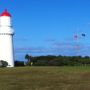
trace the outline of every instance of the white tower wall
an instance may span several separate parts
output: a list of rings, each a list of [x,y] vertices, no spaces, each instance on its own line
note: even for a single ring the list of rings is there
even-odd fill
[[[3,60],[8,62],[9,66],[7,67],[14,67],[14,58],[13,54],[14,56],[13,51],[13,41],[12,37],[14,36],[11,35],[2,33],[1,35],[0,33],[0,60]]]
[[[11,26],[11,18],[9,17],[4,16],[0,18],[0,25],[3,26]]]

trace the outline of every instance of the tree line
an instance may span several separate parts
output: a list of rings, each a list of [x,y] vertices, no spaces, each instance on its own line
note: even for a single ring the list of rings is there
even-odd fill
[[[81,66],[82,65],[83,66],[90,65],[90,57],[88,56],[83,57],[81,56],[60,56],[62,55],[57,56],[53,55],[41,56],[33,56],[26,54],[25,57],[25,61],[17,61],[17,60],[13,63],[15,63],[15,66]],[[7,67],[8,63],[9,62],[3,61],[5,60],[0,60],[0,67]]]
[[[41,56],[31,56],[27,54],[25,56],[26,61],[24,62],[23,62],[18,63],[17,61],[18,67],[20,63],[22,64],[20,65],[34,66],[73,66],[86,65],[90,65],[90,57],[88,56],[83,57],[81,56],[60,56],[62,55],[57,56],[53,55]]]

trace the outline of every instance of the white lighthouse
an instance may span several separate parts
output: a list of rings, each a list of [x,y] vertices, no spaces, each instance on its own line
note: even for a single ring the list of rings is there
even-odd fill
[[[0,16],[0,60],[7,61],[8,63],[8,67],[14,67],[14,59],[13,46],[13,37],[14,33],[11,22],[11,15],[7,12],[9,11],[5,10],[4,11]]]

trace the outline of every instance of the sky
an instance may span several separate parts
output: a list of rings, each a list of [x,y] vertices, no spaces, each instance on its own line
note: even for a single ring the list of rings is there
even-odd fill
[[[90,14],[90,0],[0,0],[0,13],[2,13],[6,8],[12,17],[12,24],[15,32],[14,39],[14,48],[15,60],[24,60],[25,55],[28,54],[32,56],[49,55],[62,55],[71,56],[75,55],[90,56]],[[85,36],[81,35],[84,34],[85,34]]]

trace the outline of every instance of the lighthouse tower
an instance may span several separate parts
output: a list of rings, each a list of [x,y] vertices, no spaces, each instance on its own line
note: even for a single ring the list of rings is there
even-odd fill
[[[4,11],[0,16],[0,60],[2,60],[8,62],[8,67],[14,67],[14,59],[13,46],[13,37],[14,33],[11,22],[11,15],[7,12],[9,11],[5,10]]]

